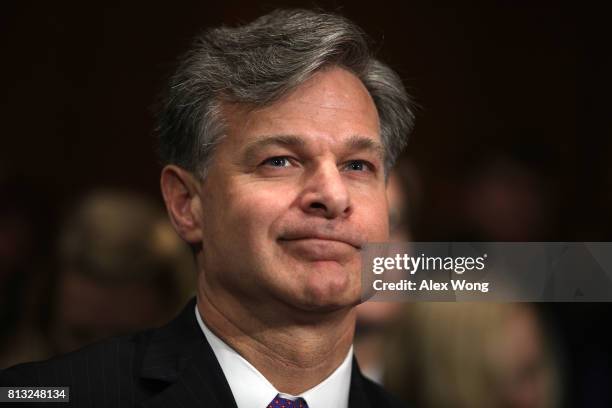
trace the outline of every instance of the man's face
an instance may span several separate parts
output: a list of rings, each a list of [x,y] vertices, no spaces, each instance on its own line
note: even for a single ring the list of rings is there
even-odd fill
[[[318,73],[291,93],[270,106],[250,110],[242,106],[225,106],[223,113],[228,124],[228,133],[218,146],[201,189],[203,249],[200,259],[205,285],[216,294],[222,293],[246,301],[281,303],[305,310],[333,309],[353,305],[360,299],[360,250],[366,242],[386,241],[388,237],[388,218],[383,165],[383,146],[380,138],[378,114],[370,95],[357,77],[342,68],[332,68]]]

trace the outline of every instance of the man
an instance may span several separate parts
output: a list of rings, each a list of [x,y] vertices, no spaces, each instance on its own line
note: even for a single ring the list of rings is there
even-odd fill
[[[70,385],[73,406],[214,407],[374,407],[397,406],[392,397],[362,376],[351,354],[356,305],[360,302],[360,250],[366,242],[380,242],[388,239],[388,213],[385,189],[387,173],[405,143],[413,121],[408,98],[397,75],[371,56],[364,33],[347,19],[334,15],[298,10],[272,12],[243,27],[213,29],[198,38],[171,81],[159,119],[160,151],[165,165],[161,177],[161,187],[171,221],[181,238],[192,247],[198,270],[197,304],[191,303],[180,316],[166,327],[102,343],[46,363],[17,367],[4,374],[3,381],[21,385]]]

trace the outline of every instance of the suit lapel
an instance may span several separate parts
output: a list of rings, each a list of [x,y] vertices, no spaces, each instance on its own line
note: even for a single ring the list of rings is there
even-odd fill
[[[196,321],[194,309],[196,304],[194,298],[185,308],[179,317],[166,326],[154,332],[145,351],[140,372],[140,378],[146,388],[160,390],[157,394],[146,400],[140,405],[144,408],[178,406],[186,408],[195,407],[201,408],[210,407],[236,407],[230,387],[212,350]]]
[[[349,395],[349,408],[371,408],[372,406],[369,399],[365,389],[365,386],[363,377],[356,359],[353,356],[353,364],[351,374],[351,379]]]

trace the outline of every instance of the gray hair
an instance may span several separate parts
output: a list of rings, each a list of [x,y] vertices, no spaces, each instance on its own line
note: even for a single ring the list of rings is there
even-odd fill
[[[385,147],[385,170],[390,169],[405,146],[414,121],[410,100],[398,75],[383,63],[374,58],[368,44],[368,39],[359,27],[344,17],[333,14],[298,9],[294,10],[276,10],[250,23],[236,28],[224,27],[209,29],[196,38],[192,48],[184,55],[176,72],[172,77],[158,116],[158,128],[160,154],[163,164],[176,164],[204,178],[215,146],[224,134],[224,124],[220,114],[221,103],[238,103],[260,106],[271,104],[307,80],[316,72],[329,66],[340,66],[355,74],[363,83],[373,99],[379,115],[381,139]]]

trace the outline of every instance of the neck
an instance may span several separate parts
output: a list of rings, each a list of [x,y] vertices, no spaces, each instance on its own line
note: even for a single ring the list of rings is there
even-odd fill
[[[275,304],[271,313],[258,313],[253,310],[260,310],[230,297],[213,296],[205,287],[200,287],[198,293],[198,310],[207,327],[249,362],[280,392],[298,395],[320,383],[332,373],[345,359],[352,343],[355,323],[355,310],[349,307],[340,310],[321,312],[302,312],[302,316],[295,310],[278,310],[289,307]],[[271,316],[274,320],[268,320],[264,316]]]

